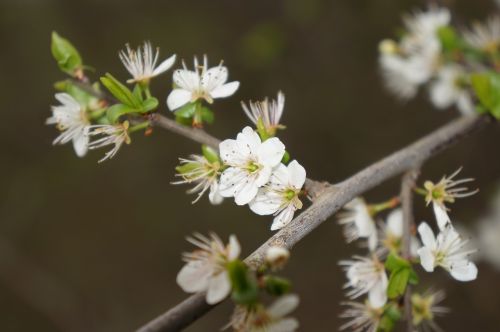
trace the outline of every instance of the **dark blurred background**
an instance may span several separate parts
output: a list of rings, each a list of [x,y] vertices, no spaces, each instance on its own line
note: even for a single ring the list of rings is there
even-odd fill
[[[80,51],[86,63],[96,68],[94,79],[108,71],[123,80],[128,77],[116,54],[129,41],[133,46],[147,39],[159,46],[163,57],[175,52],[191,64],[193,54],[207,54],[213,65],[223,58],[230,71],[230,79],[242,82],[236,96],[215,102],[217,122],[207,130],[220,138],[233,137],[247,122],[238,101],[273,96],[281,88],[287,96],[284,123],[289,128],[280,135],[290,152],[305,166],[311,178],[337,182],[458,116],[455,110],[440,112],[431,107],[424,92],[418,99],[402,104],[383,89],[377,65],[377,45],[380,40],[394,35],[401,23],[400,13],[425,5],[420,1],[388,0],[178,1],[128,0],[112,1],[0,0],[0,98],[2,117],[0,135],[2,142],[0,208],[0,331],[131,331],[188,296],[174,282],[181,265],[180,252],[192,249],[183,238],[194,231],[215,231],[225,238],[231,233],[238,234],[245,256],[270,236],[271,217],[259,217],[227,200],[221,207],[210,206],[206,197],[193,207],[184,187],[171,186],[177,158],[199,151],[197,144],[159,129],[150,138],[135,137],[132,145],[124,147],[113,160],[97,164],[104,151],[93,152],[83,159],[77,159],[70,145],[51,147],[57,130],[44,124],[55,101],[52,83],[62,78],[49,51],[50,33],[55,30],[72,41]],[[337,331],[344,278],[336,262],[356,252],[356,245],[347,246],[333,217],[294,248],[292,259],[284,274],[293,280],[295,291],[301,295],[301,305],[295,314],[301,322],[301,331]],[[424,165],[422,179],[436,179],[463,165],[463,175],[476,177],[480,193],[453,206],[453,216],[471,230],[486,207],[498,181],[500,167],[498,126],[491,126]],[[446,331],[497,331],[500,323],[500,274],[486,264],[481,264],[478,281],[464,284],[454,281],[441,270],[423,281],[435,289],[445,288],[448,295],[444,304],[453,311],[438,322]],[[497,8],[488,0],[450,2],[460,23],[484,18]],[[216,331],[228,321],[232,306],[225,302],[186,331]],[[368,200],[379,201],[398,193],[400,183],[396,178],[367,194]],[[154,93],[164,101],[171,84],[171,72],[153,81]],[[417,220],[431,220],[431,211],[417,200]],[[168,113],[163,102],[161,112]]]

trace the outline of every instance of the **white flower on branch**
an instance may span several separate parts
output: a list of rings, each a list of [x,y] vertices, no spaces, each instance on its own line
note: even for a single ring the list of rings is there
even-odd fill
[[[184,62],[183,63],[184,68],[175,70],[173,76],[175,87],[169,95],[167,99],[167,104],[170,110],[173,111],[190,102],[194,102],[199,99],[203,99],[209,103],[213,103],[213,99],[229,97],[235,93],[239,86],[239,82],[237,81],[226,83],[228,76],[228,69],[220,63],[217,67],[208,68],[207,57],[203,57],[203,65],[200,66],[196,57],[194,59],[194,71],[188,70]]]
[[[349,243],[360,238],[364,238],[368,239],[368,246],[371,251],[375,250],[377,245],[377,231],[375,222],[372,217],[371,213],[368,206],[362,198],[356,198],[344,206],[345,211],[338,215],[338,220],[339,224],[344,225],[344,234],[348,243]]]
[[[89,149],[96,149],[110,145],[115,145],[110,151],[106,152],[104,157],[98,161],[99,163],[114,157],[122,145],[123,143],[130,144],[131,140],[128,131],[129,125],[129,121],[122,122],[124,123],[113,125],[92,125],[87,127],[86,130],[85,135],[91,138],[93,137],[97,137],[94,141],[91,140],[88,145]]]
[[[295,211],[302,208],[303,205],[299,197],[300,192],[306,180],[306,170],[295,160],[286,165],[280,164],[274,169],[268,183],[259,189],[257,195],[249,204],[250,209],[257,214],[262,215],[267,215],[274,214],[275,217],[270,230],[277,230],[286,226],[293,218]]]
[[[446,224],[451,222],[446,209],[445,203],[454,203],[457,198],[464,198],[476,194],[478,190],[471,191],[466,187],[456,187],[458,186],[475,180],[471,178],[456,180],[453,179],[460,173],[461,169],[460,167],[459,169],[449,176],[445,176],[436,184],[430,181],[426,181],[424,184],[426,195],[425,199],[428,206],[432,202],[434,211],[439,228],[442,229],[446,226]]]
[[[466,42],[470,45],[476,48],[480,49],[484,51],[495,52],[500,45],[500,16],[494,16],[489,18],[485,24],[480,23],[478,22],[473,25],[472,29],[463,31],[463,36]]]
[[[226,247],[217,235],[212,233],[209,238],[199,234],[195,234],[187,239],[191,243],[199,248],[193,252],[184,254],[183,258],[186,263],[177,276],[177,283],[185,292],[192,293],[207,291],[206,298],[207,303],[211,304],[215,304],[227,297],[231,290],[231,283],[226,268],[227,263],[237,259],[240,253],[240,246],[237,239],[233,234],[229,238],[229,243]]]
[[[365,299],[364,303],[356,302],[345,302],[340,303],[348,308],[339,316],[342,318],[349,319],[349,321],[344,324],[340,327],[340,330],[345,330],[349,329],[354,332],[377,332],[382,317],[384,312],[383,308],[379,307],[375,307],[371,304],[369,299]]]
[[[280,164],[280,162],[285,152],[285,147],[281,141],[277,138],[271,138],[262,143],[258,134],[251,127],[246,127],[237,136],[237,140],[228,139],[220,143],[219,148],[221,158],[226,166],[230,166],[221,174],[219,192],[224,197],[235,197],[236,204],[241,205],[247,204],[254,199],[258,192],[258,189],[263,186],[269,181],[274,167]]]
[[[386,87],[397,96],[403,99],[408,99],[415,96],[419,86],[429,81],[434,74],[439,64],[439,58],[441,50],[441,45],[437,35],[438,29],[449,24],[450,18],[450,14],[447,9],[431,6],[428,11],[422,12],[416,12],[412,15],[405,16],[404,20],[407,32],[403,37],[399,44],[391,40],[382,41],[379,47],[380,53],[380,58],[379,60]]]
[[[412,311],[412,324],[420,331],[430,331],[441,332],[442,330],[435,322],[435,318],[438,316],[442,316],[449,312],[448,308],[439,305],[445,298],[445,293],[443,290],[434,292],[428,291],[423,294],[414,293],[411,297]]]
[[[283,127],[280,123],[280,120],[284,109],[285,97],[283,93],[279,90],[276,100],[269,101],[267,98],[262,101],[254,102],[249,102],[248,107],[244,102],[240,102],[245,113],[251,121],[255,124],[257,128],[263,127],[263,128],[270,136],[274,136],[277,129]]]
[[[460,281],[471,281],[476,279],[478,271],[476,265],[469,260],[469,256],[476,250],[465,250],[464,247],[468,241],[462,239],[458,233],[450,223],[446,224],[436,238],[432,230],[427,223],[422,222],[418,229],[423,245],[418,251],[422,267],[428,272],[433,272],[436,266],[440,266],[450,273],[453,278]]]
[[[352,299],[356,298],[364,294],[368,293],[368,298],[372,306],[376,308],[382,307],[387,301],[387,295],[388,279],[385,270],[384,264],[374,255],[369,257],[354,256],[353,260],[340,261],[339,264],[344,267],[348,280],[344,287],[347,288],[351,288],[346,295]]]
[[[84,108],[70,95],[66,93],[56,93],[55,98],[62,104],[57,106],[52,106],[52,116],[46,119],[46,124],[53,125],[54,123],[61,133],[53,142],[54,145],[59,144],[65,144],[72,141],[75,152],[77,156],[82,157],[86,155],[88,148],[88,138],[85,134],[85,129],[90,125]]]
[[[470,93],[467,89],[467,77],[463,69],[457,65],[448,65],[440,68],[438,72],[436,80],[431,83],[430,88],[430,97],[434,106],[439,109],[445,109],[451,106],[456,105],[458,109],[462,114],[468,115],[476,113],[475,106]]]
[[[279,298],[267,308],[260,305],[253,309],[249,309],[245,307],[237,307],[229,324],[236,332],[293,332],[297,330],[299,326],[297,319],[286,316],[296,309],[299,303],[299,297],[293,293]]]
[[[219,193],[219,188],[218,179],[220,174],[221,164],[218,162],[209,162],[204,156],[198,155],[191,155],[191,159],[180,158],[181,165],[177,168],[178,172],[175,176],[183,178],[181,179],[183,180],[172,182],[172,184],[188,184],[195,183],[194,187],[187,192],[190,194],[197,193],[197,198],[191,203],[196,203],[203,195],[209,189],[209,199],[212,204],[217,205],[223,202],[223,198]]]
[[[155,53],[150,42],[144,42],[143,46],[134,50],[130,48],[129,44],[126,45],[126,50],[119,51],[119,57],[125,67],[132,76],[132,78],[126,81],[129,83],[147,83],[150,79],[159,75],[171,68],[174,63],[176,58],[175,54],[171,56],[156,66],[159,55],[159,49],[157,48]]]
[[[400,252],[402,248],[403,228],[403,214],[402,209],[398,208],[390,212],[387,217],[386,222],[381,224],[381,241],[382,247],[379,253],[386,253],[391,251]],[[418,239],[412,235],[410,245],[410,254],[415,257],[420,246]]]

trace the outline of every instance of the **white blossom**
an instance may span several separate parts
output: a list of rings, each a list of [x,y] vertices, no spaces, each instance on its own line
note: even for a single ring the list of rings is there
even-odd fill
[[[470,93],[466,88],[467,78],[465,71],[458,65],[451,64],[441,67],[438,72],[436,80],[433,81],[430,86],[430,97],[434,106],[439,109],[445,109],[455,105],[462,114],[466,115],[475,114],[475,106]]]
[[[130,48],[129,44],[126,45],[126,50],[119,51],[119,57],[125,67],[132,76],[132,78],[126,81],[129,83],[133,83],[148,82],[150,79],[159,75],[171,68],[174,63],[176,58],[175,54],[171,56],[156,66],[159,55],[159,49],[157,48],[155,54],[150,42],[144,42],[143,46],[134,50]]]
[[[284,110],[285,96],[280,90],[277,95],[277,99],[269,101],[267,98],[262,101],[256,102],[250,102],[248,107],[244,102],[240,102],[245,113],[252,122],[258,127],[259,121],[269,135],[273,136],[278,128],[282,127],[280,124],[280,120]]]
[[[352,299],[356,298],[364,294],[368,293],[368,298],[373,307],[378,308],[382,307],[387,301],[387,295],[388,279],[385,270],[384,264],[374,255],[369,257],[354,256],[353,260],[340,261],[339,264],[344,267],[348,280],[344,287],[347,288],[352,288],[347,292],[347,296]]]
[[[268,183],[259,189],[257,195],[249,204],[250,209],[254,212],[260,215],[265,215],[274,214],[275,217],[270,230],[277,230],[286,226],[293,218],[295,211],[302,208],[303,204],[298,197],[306,179],[306,171],[298,162],[294,160],[287,166],[280,164],[274,169]]]
[[[356,198],[344,206],[345,212],[338,214],[338,220],[339,224],[344,225],[344,234],[348,243],[349,243],[360,238],[366,238],[368,241],[368,246],[371,251],[375,250],[377,243],[377,231],[375,221],[374,221],[367,205],[362,198]]]
[[[500,16],[492,16],[487,20],[486,24],[484,24],[477,22],[472,26],[472,29],[463,31],[463,36],[466,42],[470,45],[479,49],[492,52],[496,51],[500,44]]]
[[[297,330],[299,326],[297,319],[286,316],[296,309],[299,303],[299,297],[293,293],[279,298],[267,308],[260,305],[253,309],[249,309],[245,307],[237,307],[229,325],[233,327],[234,331],[241,332],[293,332]]]
[[[65,144],[72,140],[74,150],[77,156],[82,157],[86,155],[88,148],[88,138],[85,134],[85,130],[90,125],[84,108],[70,95],[66,93],[56,93],[55,98],[62,104],[57,106],[51,106],[52,116],[46,119],[46,124],[54,124],[62,132],[53,142],[54,145],[59,144]]]
[[[192,189],[188,190],[188,194],[197,193],[197,198],[191,203],[196,203],[203,195],[209,189],[209,199],[212,204],[217,205],[223,202],[223,198],[219,193],[219,187],[218,180],[220,173],[221,166],[219,162],[209,162],[204,156],[196,155],[191,155],[191,159],[180,158],[181,166],[177,169],[183,171],[176,174],[177,177],[181,177],[183,180],[172,182],[172,184],[189,184],[194,183],[195,185]],[[187,166],[185,171],[182,169]]]
[[[226,264],[238,258],[240,251],[240,246],[237,239],[233,234],[229,238],[229,243],[226,247],[217,235],[212,233],[209,238],[197,233],[192,237],[187,238],[189,242],[198,247],[198,249],[190,253],[184,253],[183,258],[186,263],[177,276],[177,282],[184,291],[189,293],[193,293],[207,291],[206,300],[208,304],[215,304],[223,300],[231,292],[231,283],[226,268]]]
[[[85,135],[91,138],[93,137],[97,137],[94,141],[91,140],[88,144],[89,149],[96,149],[110,145],[115,145],[110,151],[106,152],[104,157],[98,161],[99,163],[114,157],[122,145],[123,143],[130,144],[131,140],[128,132],[129,124],[127,120],[123,123],[114,125],[92,125],[87,127],[86,130]]]
[[[471,191],[466,187],[456,187],[458,186],[473,181],[473,178],[469,178],[457,180],[454,180],[461,170],[461,167],[450,176],[445,176],[436,184],[430,181],[425,181],[424,186],[426,193],[426,204],[428,205],[432,202],[434,211],[439,228],[442,229],[446,226],[446,224],[451,222],[446,209],[445,203],[454,203],[457,198],[464,198],[473,195],[479,191],[477,190]]]
[[[450,12],[446,9],[432,6],[425,12],[418,11],[404,17],[404,21],[407,32],[403,37],[399,44],[390,40],[383,41],[379,46],[380,52],[380,56],[379,60],[386,87],[397,96],[403,99],[408,99],[415,96],[419,86],[427,82],[431,79],[439,65],[439,58],[441,51],[441,44],[438,38],[437,33],[438,29],[449,24],[450,18]]]
[[[342,318],[349,319],[349,321],[344,324],[340,327],[340,330],[345,330],[349,329],[354,332],[377,332],[382,317],[384,312],[383,308],[379,307],[375,307],[371,304],[369,299],[366,299],[363,303],[357,302],[343,302],[342,304],[348,308],[339,316]]]
[[[228,139],[220,143],[219,148],[221,158],[223,162],[228,168],[224,170],[220,178],[220,185],[219,192],[224,197],[235,197],[236,204],[241,205],[247,204],[254,199],[258,192],[258,189],[263,186],[269,181],[274,167],[279,165],[285,151],[285,147],[281,141],[277,138],[271,138],[262,143],[258,134],[251,127],[246,127],[237,136],[237,140]]]
[[[453,278],[460,281],[470,281],[476,279],[478,271],[476,265],[469,260],[469,255],[475,252],[475,250],[465,250],[464,247],[468,241],[462,239],[450,223],[446,224],[436,238],[432,230],[427,223],[422,222],[418,229],[423,245],[418,251],[422,267],[428,272],[433,272],[436,266],[440,266],[450,273]]]
[[[228,69],[220,63],[217,67],[208,68],[207,57],[203,57],[203,65],[200,66],[196,57],[194,59],[194,71],[188,70],[183,61],[183,69],[178,69],[174,71],[173,80],[176,86],[169,95],[167,99],[167,104],[170,110],[173,111],[190,102],[194,102],[199,99],[203,99],[212,104],[214,99],[228,97],[235,93],[239,86],[239,82],[237,81],[226,83],[228,76]]]

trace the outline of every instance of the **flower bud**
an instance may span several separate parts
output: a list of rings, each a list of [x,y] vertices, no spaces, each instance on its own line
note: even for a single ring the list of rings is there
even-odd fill
[[[290,256],[290,252],[285,248],[277,246],[272,246],[267,250],[266,255],[266,261],[272,269],[279,269],[283,268],[286,263],[287,263]]]

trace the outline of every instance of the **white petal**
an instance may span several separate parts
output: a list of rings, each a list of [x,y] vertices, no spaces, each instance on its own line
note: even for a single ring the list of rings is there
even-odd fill
[[[235,201],[237,205],[245,205],[247,204],[254,199],[257,194],[258,190],[258,187],[253,179],[249,179],[238,191],[235,195]]]
[[[426,222],[422,222],[418,227],[418,231],[421,237],[422,243],[427,247],[433,251],[436,247],[436,239],[432,230]]]
[[[236,92],[239,87],[239,82],[235,81],[223,85],[216,88],[210,92],[211,97],[215,99],[216,98],[223,98],[228,97],[232,95]]]
[[[83,128],[81,132],[79,135],[75,135],[73,138],[73,145],[75,152],[76,153],[78,157],[84,157],[86,154],[88,150],[88,146],[89,138],[87,135],[84,135]]]
[[[156,76],[161,74],[171,68],[173,64],[174,64],[176,59],[176,55],[175,54],[165,60],[158,66],[157,66],[153,72],[153,76]]]
[[[172,90],[167,99],[167,105],[170,110],[173,111],[191,101],[191,99],[192,95],[190,91],[182,89],[175,89],[173,90]]]
[[[228,250],[228,260],[230,261],[234,260],[239,257],[241,250],[241,248],[236,236],[234,235],[230,235],[229,239]]]
[[[205,91],[210,93],[215,89],[223,85],[227,81],[228,75],[228,71],[226,67],[222,66],[216,66],[218,67],[213,67],[207,70],[202,74],[201,81],[201,85]]]
[[[453,265],[450,270],[452,277],[459,281],[465,282],[474,280],[477,278],[478,270],[475,264],[471,262],[468,262],[464,264]]]
[[[190,293],[203,291],[207,289],[208,285],[208,281],[210,276],[212,272],[210,266],[207,264],[202,264],[195,262],[190,262],[185,265],[180,271],[177,276],[177,282],[180,287],[186,292]]]
[[[293,160],[293,161],[289,163],[288,167],[290,184],[296,188],[297,189],[301,189],[305,182],[306,178],[306,172],[303,166],[302,166],[295,160]]]
[[[221,175],[219,185],[219,194],[224,197],[234,197],[240,189],[244,184],[247,176],[247,172],[239,168],[234,167],[230,167],[224,171]]]
[[[173,77],[173,81],[177,87],[192,92],[194,92],[198,90],[200,86],[200,78],[196,72],[185,69],[179,69],[174,71]]]
[[[391,234],[397,237],[402,237],[403,231],[403,214],[401,209],[398,209],[394,210],[388,215],[387,220],[387,228],[390,233]]]
[[[294,294],[288,294],[290,295],[285,295],[277,299],[267,310],[268,314],[275,319],[279,318],[284,317],[296,309],[299,303],[299,297]]]
[[[218,205],[222,203],[224,199],[224,197],[220,195],[218,187],[218,184],[215,180],[210,187],[209,197],[209,201],[214,205]]]
[[[259,136],[251,127],[247,126],[237,135],[237,140],[240,145],[239,148],[241,150],[246,149],[250,155],[258,152],[257,151],[258,149],[261,144],[261,140]]]
[[[387,291],[388,281],[384,271],[383,279],[378,282],[372,288],[369,292],[368,296],[369,300],[373,307],[378,308],[384,306],[387,301]]]
[[[445,225],[451,224],[451,221],[444,206],[438,203],[434,202],[433,203],[433,208],[439,229],[442,230],[447,226]]]
[[[248,148],[243,149],[239,147],[241,145],[238,141],[231,139],[226,139],[219,144],[219,149],[221,158],[225,164],[238,165],[247,162],[249,150]]]
[[[294,215],[295,209],[293,206],[294,205],[290,205],[282,211],[275,217],[272,224],[271,229],[273,231],[280,229],[284,227],[292,220]]]
[[[369,235],[368,240],[368,247],[370,251],[375,251],[376,248],[378,243],[378,237],[376,229],[374,229],[372,233]]]
[[[276,199],[269,195],[266,195],[266,189],[261,189],[258,193],[254,200],[252,200],[249,204],[250,209],[255,213],[259,215],[269,215],[275,213],[279,208],[281,204],[281,201]]]
[[[265,185],[269,180],[272,174],[272,168],[268,166],[264,166],[263,168],[258,171],[258,174],[256,179],[255,180],[255,185],[259,188]]]
[[[262,143],[257,152],[258,157],[261,164],[271,167],[274,167],[278,165],[282,159],[285,152],[285,146],[278,138],[274,137],[269,139]]]
[[[206,296],[206,300],[208,304],[215,304],[221,301],[228,296],[231,290],[231,283],[228,275],[226,271],[224,271],[213,277],[209,281],[208,290]]]
[[[420,262],[423,268],[428,272],[432,272],[434,271],[435,263],[435,257],[430,248],[426,247],[423,247],[419,249],[418,248],[417,252],[420,257]]]

